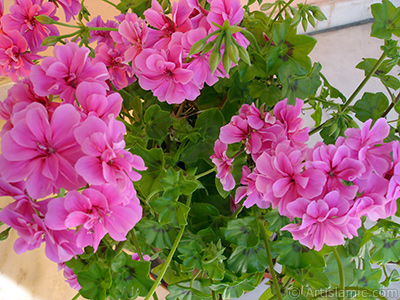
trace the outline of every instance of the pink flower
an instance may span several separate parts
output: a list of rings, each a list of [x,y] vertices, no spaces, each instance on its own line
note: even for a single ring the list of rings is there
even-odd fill
[[[136,181],[140,179],[141,175],[132,169],[141,170],[145,170],[144,162],[138,155],[133,155],[129,152],[123,149],[125,145],[124,136],[126,129],[122,122],[117,121],[111,117],[107,123],[97,117],[89,116],[79,127],[75,129],[75,136],[85,155],[78,160],[75,166],[76,171],[90,184],[99,185],[110,183],[119,187],[121,191],[129,189],[132,184],[131,180]]]
[[[104,31],[101,30],[93,31],[94,30],[90,31],[90,42],[92,42],[96,41],[99,43],[103,43],[107,45],[108,47],[112,47],[114,46],[114,42],[111,36],[111,31]],[[94,18],[89,22],[85,26],[92,27],[103,27],[114,28],[118,28],[118,23],[112,20],[108,20],[105,22],[102,20],[100,15]]]
[[[101,62],[105,64],[108,70],[110,78],[116,89],[119,90],[127,86],[136,81],[134,74],[133,68],[131,66],[124,62],[124,54],[128,47],[127,45],[119,44],[111,47],[105,43],[101,43],[95,48],[96,56],[92,63]]]
[[[389,134],[390,128],[385,119],[380,117],[376,122],[371,129],[372,119],[366,121],[361,130],[354,128],[350,128],[345,131],[346,138],[345,143],[353,152],[353,155],[361,161],[365,165],[366,169],[365,176],[367,176],[374,170],[378,175],[383,177],[386,172],[391,168],[391,158],[390,153],[392,150],[392,144],[383,144],[383,140]]]
[[[19,77],[25,77],[29,75],[32,66],[34,65],[33,60],[41,58],[40,56],[33,54],[27,52],[28,48],[27,42],[20,32],[16,30],[11,30],[6,33],[0,33],[0,63],[3,67],[4,72],[15,82]]]
[[[115,92],[112,92],[108,94],[103,85],[95,82],[82,82],[76,90],[76,97],[78,102],[83,109],[83,113],[87,116],[96,116],[104,121],[108,121],[110,113],[115,119],[117,117],[121,110],[123,100],[120,94]]]
[[[256,162],[256,167],[260,174],[256,180],[256,185],[259,191],[268,195],[272,190],[273,197],[265,199],[272,202],[273,207],[278,206],[281,214],[291,218],[293,217],[293,213],[288,209],[288,204],[300,197],[311,199],[320,195],[326,181],[324,174],[320,170],[314,169],[308,169],[304,170],[303,156],[300,150],[296,150],[292,148],[286,143],[282,143],[277,146],[275,156],[271,156],[265,152],[259,156]],[[264,184],[270,182],[266,185]]]
[[[55,36],[59,35],[59,31],[55,25],[47,24],[40,24],[34,17],[41,15],[45,15],[56,21],[59,19],[55,16],[56,10],[56,6],[50,2],[42,3],[42,0],[16,0],[14,5],[10,6],[10,14],[7,14],[2,17],[1,21],[5,32],[9,32],[11,30],[17,30],[23,35],[27,42],[31,51],[34,53],[45,50],[47,46],[41,46],[42,41],[49,36]]]
[[[337,147],[333,145],[322,145],[315,148],[312,154],[312,159],[306,163],[308,169],[314,168],[322,171],[327,179],[326,184],[324,187],[324,194],[334,190],[339,190],[342,196],[349,200],[353,200],[358,190],[358,185],[352,185],[344,184],[344,182],[351,182],[360,177],[364,173],[365,169],[364,165],[359,161],[350,157],[351,155],[350,149],[345,145]]]
[[[265,200],[262,194],[257,190],[256,183],[257,175],[258,171],[255,169],[252,174],[250,170],[247,166],[243,166],[242,173],[241,184],[244,185],[237,188],[235,198],[235,203],[239,203],[243,198],[247,196],[247,199],[242,203],[247,209],[255,204],[259,207],[264,209],[268,208],[272,203],[267,200]]]
[[[219,137],[222,142],[227,144],[231,144],[236,143],[242,141],[246,139],[250,131],[250,129],[247,120],[240,116],[233,116],[229,124],[225,125],[226,126],[221,127]]]
[[[293,239],[297,240],[302,244],[312,249],[314,246],[316,251],[321,250],[324,244],[331,246],[340,245],[344,243],[344,235],[351,239],[353,235],[357,235],[356,227],[361,225],[361,219],[356,222],[350,222],[350,218],[347,214],[349,210],[350,206],[348,202],[342,200],[338,191],[332,191],[322,199],[312,201],[304,198],[300,198],[288,204],[288,209],[292,212],[295,217],[302,218],[301,224],[289,224],[282,228],[282,230],[287,230],[292,233]]]
[[[66,266],[65,263],[59,263],[58,266],[58,270],[64,269],[63,273],[65,280],[66,278],[65,282],[67,282],[70,286],[72,288],[78,291],[82,288],[80,284],[78,283],[77,279],[76,274],[74,274],[73,270]]]
[[[388,180],[379,176],[374,173],[372,173],[367,180],[355,180],[355,184],[359,186],[359,192],[363,194],[356,198],[352,208],[355,217],[359,218],[364,215],[373,221],[377,221],[379,219],[383,219],[388,217],[389,212],[385,210],[385,205],[390,201],[385,196],[388,190],[388,186],[389,182]]]
[[[231,173],[232,169],[233,159],[229,159],[226,154],[227,149],[227,145],[219,140],[216,140],[214,147],[214,154],[210,157],[212,161],[217,167],[217,173],[216,177],[220,180],[223,186],[223,189],[227,191],[232,190],[235,186],[235,181]]]
[[[134,253],[133,255],[132,253],[132,259],[136,261],[140,261],[140,258],[138,253]],[[151,259],[152,258],[148,255],[144,255],[142,254],[144,262],[145,261],[150,261]]]
[[[109,77],[108,71],[103,63],[93,63],[88,56],[90,52],[88,48],[80,47],[74,43],[69,43],[62,46],[54,46],[54,57],[47,57],[43,60],[41,65],[34,66],[30,77],[33,84],[35,92],[40,96],[57,95],[68,103],[73,103],[75,99],[74,95],[75,91],[79,84],[86,81],[91,82],[97,82],[101,84],[106,88],[108,87],[105,82]]]
[[[285,129],[285,133],[292,146],[296,147],[301,150],[307,147],[306,143],[310,137],[308,136],[309,128],[302,128],[304,123],[303,119],[299,117],[304,102],[300,99],[296,99],[296,105],[294,106],[287,104],[287,99],[286,99],[277,103],[274,108],[274,115],[278,121],[279,121],[283,124]]]
[[[81,5],[79,0],[50,0],[53,2],[57,5],[61,5],[64,11],[66,20],[68,22],[70,21],[71,17],[74,18],[74,16],[78,14],[81,9]]]
[[[182,67],[182,47],[175,45],[166,51],[164,50],[158,51],[149,49],[145,49],[135,58],[135,66],[137,67],[136,74],[139,80],[139,84],[143,89],[152,91],[159,101],[163,102],[165,101],[170,104],[179,104],[186,100],[195,100],[200,93],[199,88],[192,82],[193,72]]]
[[[25,117],[20,119],[11,130],[6,133],[2,139],[2,154],[0,162],[3,177],[10,182],[20,181],[26,179],[26,189],[29,195],[36,199],[49,195],[59,188],[74,189],[81,187],[83,183],[73,167],[78,158],[82,155],[79,145],[74,138],[73,131],[80,121],[80,115],[72,105],[62,105],[57,108],[50,119],[46,110],[41,104],[33,103],[26,107]]]
[[[6,99],[2,102],[0,102],[0,118],[6,121],[6,124],[3,125],[1,135],[2,135],[13,127],[12,122],[12,117],[19,112],[24,110],[30,103],[36,102],[40,103],[46,107],[50,108],[50,104],[49,100],[47,97],[42,97],[38,96],[34,93],[32,84],[28,76],[21,81],[18,81],[15,85],[8,90],[8,95]],[[54,103],[51,104],[54,108],[58,105]]]
[[[81,194],[75,191],[69,192],[65,198],[55,198],[50,201],[48,205],[48,211],[45,218],[46,225],[54,230],[61,230],[69,228],[78,228],[75,233],[78,247],[93,246],[96,252],[101,239],[108,233],[114,240],[121,241],[126,239],[126,235],[140,219],[142,215],[142,210],[138,198],[134,195],[127,204],[124,204],[124,199],[116,187],[108,184],[99,187],[89,188],[85,190]]]
[[[192,10],[189,6],[186,0],[181,0],[172,4],[172,19],[165,15],[164,11],[160,5],[157,0],[152,0],[152,4],[151,8],[147,9],[144,13],[147,23],[151,26],[160,30],[156,31],[150,31],[151,39],[158,37],[158,41],[155,43],[154,47],[157,49],[166,49],[168,45],[171,40],[171,37],[174,32],[185,32],[192,29],[192,25],[189,19]]]

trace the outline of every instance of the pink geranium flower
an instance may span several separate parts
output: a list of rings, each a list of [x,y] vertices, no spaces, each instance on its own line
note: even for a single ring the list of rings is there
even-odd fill
[[[352,151],[354,157],[359,159],[364,164],[366,168],[365,176],[367,176],[374,170],[378,175],[383,177],[386,172],[391,168],[391,158],[392,144],[383,144],[383,140],[389,135],[390,127],[384,118],[379,118],[371,128],[372,120],[366,121],[361,130],[354,128],[350,128],[345,131],[345,135],[347,136],[345,143]]]
[[[76,90],[76,97],[78,102],[82,108],[85,115],[85,117],[92,116],[96,116],[104,121],[108,121],[110,113],[115,119],[117,117],[121,110],[123,100],[120,94],[115,92],[108,93],[101,84],[94,82],[82,82]]]
[[[308,146],[305,144],[309,138],[308,134],[309,130],[308,126],[303,129],[304,121],[300,116],[301,110],[304,102],[300,99],[296,99],[296,105],[294,106],[287,104],[287,99],[286,99],[277,103],[274,108],[274,115],[278,121],[282,123],[285,129],[285,133],[292,146],[296,147],[299,149],[304,149]]]
[[[114,45],[114,40],[113,40],[111,35],[111,31],[98,30],[96,31],[92,30],[94,31],[90,31],[90,42],[92,42],[96,41],[99,43],[103,43],[109,46],[109,47],[113,47]],[[94,18],[89,22],[85,26],[92,27],[101,27],[114,28],[118,28],[118,26],[117,22],[112,20],[107,20],[105,23],[102,19],[100,15]]]
[[[56,21],[59,19],[55,16],[56,10],[56,6],[50,2],[42,3],[42,0],[16,0],[14,5],[10,6],[10,14],[7,14],[2,17],[1,21],[5,32],[12,30],[17,30],[23,35],[27,42],[31,51],[34,53],[45,50],[47,46],[41,46],[42,41],[49,36],[55,36],[59,35],[59,31],[55,25],[47,24],[40,24],[34,17],[41,15],[45,15]]]
[[[182,67],[182,47],[175,45],[166,51],[162,50],[158,51],[150,49],[145,49],[135,58],[136,73],[141,87],[146,90],[151,90],[158,99],[159,101],[164,102],[165,101],[170,104],[179,104],[186,100],[195,100],[200,93],[198,86],[192,82],[193,72]]]
[[[82,154],[80,147],[74,138],[73,131],[80,121],[80,113],[71,105],[64,105],[57,107],[50,120],[47,111],[40,103],[33,103],[28,105],[25,111],[25,117],[20,119],[11,130],[6,133],[2,139],[2,154],[0,162],[3,178],[11,182],[16,182],[26,179],[26,189],[29,195],[36,199],[46,196],[61,188],[72,189],[76,189],[82,186],[83,182],[74,169],[74,165],[77,160]]]
[[[65,15],[66,21],[69,22],[71,18],[75,18],[73,17],[78,14],[81,9],[81,5],[79,0],[49,0],[57,5],[59,5],[63,8]]]
[[[124,55],[129,46],[121,44],[110,46],[104,43],[100,43],[96,48],[96,56],[93,61],[94,63],[101,62],[105,64],[109,72],[110,78],[116,89],[119,90],[127,86],[136,81],[134,74],[133,68],[128,64],[124,62]]]
[[[66,266],[65,263],[58,263],[58,270],[59,272],[62,268],[63,269],[63,273],[65,280],[69,285],[72,288],[78,291],[82,288],[80,284],[78,283],[77,279],[76,274],[74,274],[73,270]]]
[[[126,129],[122,122],[117,121],[111,117],[108,123],[94,116],[90,116],[73,132],[85,155],[78,160],[75,166],[76,171],[90,184],[97,185],[102,185],[106,183],[110,183],[119,187],[121,191],[129,189],[132,184],[131,180],[136,181],[140,179],[141,175],[134,170],[145,170],[144,162],[142,158],[123,149],[125,145],[124,136]]]
[[[308,169],[314,168],[322,171],[327,179],[326,183],[324,187],[324,192],[327,193],[334,190],[339,190],[342,196],[349,200],[354,199],[358,190],[358,185],[352,185],[344,184],[344,182],[351,182],[360,177],[365,171],[363,163],[351,157],[350,149],[345,145],[337,147],[333,145],[322,145],[313,149],[311,160],[306,162]]]
[[[4,72],[15,82],[19,77],[27,77],[31,71],[31,67],[34,65],[33,60],[41,58],[40,56],[27,52],[28,46],[26,39],[22,36],[20,32],[16,30],[11,30],[6,33],[0,33],[0,63],[3,67]]]
[[[147,9],[144,13],[147,23],[158,30],[149,32],[150,38],[154,40],[157,36],[159,40],[155,43],[154,47],[157,49],[166,49],[168,45],[171,40],[171,37],[174,32],[185,32],[192,29],[192,25],[189,19],[192,10],[189,6],[186,0],[181,0],[172,4],[172,19],[165,15],[163,10],[161,6],[157,0],[152,0],[152,4],[151,8]]]
[[[124,205],[124,199],[115,186],[109,185],[104,185],[100,187],[89,188],[80,193],[75,191],[69,192],[65,198],[56,198],[51,200],[48,205],[48,210],[45,220],[46,225],[54,230],[63,230],[69,228],[80,228],[76,230],[77,246],[80,247],[93,246],[96,252],[101,239],[108,233],[114,240],[121,241],[126,239],[126,235],[140,219],[142,215],[142,209],[139,201],[137,197],[131,198],[129,202]]]
[[[332,191],[322,199],[312,201],[304,198],[300,198],[288,204],[288,209],[292,212],[294,216],[302,219],[301,224],[289,224],[282,228],[282,230],[287,230],[292,233],[293,239],[297,240],[302,244],[312,249],[314,246],[316,251],[321,250],[324,244],[331,246],[340,245],[344,243],[344,235],[351,239],[353,235],[357,235],[356,227],[361,225],[361,219],[356,222],[351,222],[350,217],[347,215],[350,207],[349,201],[342,201],[339,191]]]
[[[90,50],[84,47],[80,48],[76,43],[69,43],[64,46],[54,46],[54,57],[47,57],[42,61],[41,65],[37,65],[32,68],[32,72],[30,77],[33,84],[35,92],[40,96],[57,95],[67,103],[73,103],[75,99],[74,93],[79,84],[83,82],[97,82],[108,88],[105,82],[109,77],[109,75],[105,65],[101,62],[93,63],[89,57]]]
[[[243,166],[242,171],[242,177],[240,182],[243,186],[238,187],[236,191],[235,198],[235,204],[239,203],[243,198],[247,196],[247,199],[242,203],[247,209],[255,204],[259,207],[265,209],[271,205],[270,201],[264,199],[263,195],[259,191],[256,186],[256,182],[257,176],[258,171],[256,169],[252,172],[247,166]]]
[[[217,174],[216,176],[221,182],[224,190],[228,191],[233,189],[235,186],[235,181],[232,174],[231,175],[232,170],[232,166],[234,159],[230,159],[226,154],[227,149],[227,145],[219,140],[216,140],[214,147],[214,154],[210,157],[212,161],[217,167]]]

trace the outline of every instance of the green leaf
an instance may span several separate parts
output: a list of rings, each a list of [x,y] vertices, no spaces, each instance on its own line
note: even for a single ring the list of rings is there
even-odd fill
[[[389,59],[382,62],[382,63],[372,76],[378,78],[381,80],[381,81],[385,86],[393,89],[396,90],[400,88],[400,79],[399,81],[396,77],[389,75],[386,74],[391,71],[394,65],[392,59]],[[369,72],[370,72],[377,62],[377,59],[369,58],[365,59],[365,57],[362,62],[361,62],[355,67],[364,70],[366,76]]]
[[[371,5],[371,11],[374,18],[376,22],[372,25],[371,32],[371,36],[376,37],[382,39],[390,39],[393,34],[399,37],[400,35],[400,8],[396,8],[389,0],[382,0],[382,4],[378,3]]]
[[[236,273],[249,273],[264,272],[268,265],[268,261],[265,248],[259,245],[255,247],[245,248],[247,247],[238,246],[234,251],[229,258],[227,262],[228,268],[232,271]]]
[[[169,112],[161,110],[160,105],[151,105],[146,111],[144,115],[144,121],[146,125],[145,128],[147,135],[151,138],[159,140],[163,139],[167,136],[169,128],[172,124],[172,119]]]
[[[178,250],[181,254],[177,256],[183,261],[183,265],[189,269],[189,270],[193,270],[194,268],[201,269],[202,265],[201,261],[202,249],[199,242],[193,240],[188,243],[181,243],[179,247],[178,246]]]
[[[200,140],[196,143],[190,142],[182,153],[181,160],[188,163],[192,163],[197,162],[200,158],[210,161],[209,157],[213,154],[214,142],[218,138],[219,134],[220,127],[224,126],[224,119],[221,112],[217,108],[213,108],[205,111],[197,118],[195,127],[199,132],[201,136]]]
[[[99,263],[94,262],[87,271],[83,271],[76,274],[78,283],[82,286],[79,292],[82,296],[88,299],[95,300],[103,300],[107,299],[107,291],[111,286],[112,282],[111,269],[101,267]]]
[[[178,199],[171,193],[166,192],[162,197],[151,200],[150,204],[154,211],[158,213],[159,217],[159,224],[169,224],[173,225],[177,227],[184,225],[186,225],[187,216],[191,208],[175,199]]]
[[[375,247],[371,254],[371,262],[373,262],[381,264],[385,264],[389,262],[396,262],[400,260],[400,239],[394,238],[389,234],[383,232],[382,234],[374,236],[371,239]]]
[[[367,287],[372,289],[379,290],[381,287],[380,281],[382,277],[382,270],[377,268],[376,269],[372,269],[370,263],[364,259],[363,264],[364,268],[362,270],[358,269],[354,269],[355,279],[352,285],[354,286],[361,287]]]
[[[397,269],[393,269],[389,276],[388,276],[382,284],[383,285],[386,287],[388,287],[391,282],[398,282],[400,280],[400,276],[398,271]]]
[[[202,259],[202,266],[203,268],[211,279],[222,280],[225,272],[224,261],[227,258],[223,254],[226,248],[222,248],[220,240],[217,244],[211,243],[208,248],[205,249]]]
[[[366,92],[362,97],[362,98],[355,103],[354,108],[356,112],[356,117],[360,120],[364,122],[371,118],[375,121],[380,117],[383,113],[388,108],[389,102],[386,96],[381,92],[375,94]]]
[[[227,240],[232,243],[246,248],[254,247],[258,245],[260,240],[259,237],[259,227],[256,218],[251,216],[240,219],[235,219],[228,222],[228,227],[221,230]]]
[[[356,266],[354,258],[347,255],[343,247],[338,247],[338,251],[342,265],[344,269],[345,277],[345,285],[348,286],[354,281],[354,275],[353,270],[356,269]],[[330,254],[326,260],[327,265],[325,269],[325,274],[328,278],[330,282],[335,284],[339,286],[340,281],[337,262],[333,254]]]
[[[174,241],[176,237],[176,231],[167,224],[160,224],[152,220],[141,219],[136,225],[136,227],[145,238],[147,244],[149,244],[157,248],[163,249],[172,247],[172,241]]]
[[[252,284],[252,280],[250,279],[247,279],[243,280],[238,280],[238,282],[232,282],[215,284],[211,285],[211,289],[217,292],[219,293],[217,294],[222,294],[222,299],[228,299],[239,298],[246,292],[254,290],[257,287]]]
[[[173,191],[173,194],[176,198],[180,195],[189,195],[193,193],[201,184],[198,180],[187,180],[184,176],[182,170],[177,171],[172,168],[169,168],[165,176],[160,181],[165,191]]]
[[[150,265],[150,261],[137,261],[132,259],[132,257],[124,252],[122,252],[111,262],[111,268],[113,272],[114,289],[118,290],[120,294],[125,295],[134,294],[138,291],[139,296],[145,297],[151,288],[153,284],[153,280],[149,279]]]
[[[208,203],[193,203],[192,206],[190,221],[190,225],[192,229],[196,232],[202,229],[208,228],[209,227],[213,224],[214,220],[220,216],[219,210],[214,206]]]
[[[149,150],[145,149],[139,145],[136,145],[131,151],[131,152],[140,156],[144,160],[147,170],[142,173],[142,178],[135,185],[145,197],[149,196],[152,193],[163,190],[160,181],[164,174],[164,165],[165,163],[163,150],[159,148]]]
[[[192,284],[190,281],[186,282],[181,282],[178,284],[170,285],[168,286],[169,294],[166,298],[168,300],[202,300],[211,299],[212,297],[210,292],[206,285],[201,280],[195,280]]]
[[[330,282],[328,278],[324,272],[324,268],[320,268],[310,267],[304,275],[304,278],[309,282],[310,286],[316,289],[325,289],[330,287]]]

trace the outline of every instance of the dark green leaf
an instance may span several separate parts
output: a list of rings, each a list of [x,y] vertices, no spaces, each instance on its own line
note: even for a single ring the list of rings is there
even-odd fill
[[[111,271],[110,269],[101,267],[99,263],[94,262],[87,271],[83,271],[77,274],[77,279],[79,283],[82,287],[79,292],[84,297],[88,299],[95,300],[105,300],[107,297],[107,291],[111,286],[112,282]]]
[[[247,273],[264,272],[268,265],[268,261],[265,248],[259,244],[258,246],[249,248],[241,247],[243,246],[238,246],[231,255],[228,260],[227,263],[229,269],[236,273]]]
[[[159,224],[170,224],[178,227],[182,225],[186,225],[187,216],[190,210],[190,207],[176,200],[175,195],[170,195],[174,193],[165,192],[163,196],[155,199],[150,202],[151,207],[158,213],[159,217]],[[172,189],[168,191],[173,191]]]
[[[193,193],[197,188],[201,186],[201,183],[197,180],[187,180],[184,176],[181,170],[177,171],[172,168],[169,168],[165,176],[160,181],[165,191],[172,190],[175,197],[177,197],[180,195],[189,195]]]
[[[400,8],[396,8],[389,0],[382,0],[382,4],[380,3],[376,3],[371,5],[371,9],[375,22],[372,26],[371,31],[371,36],[383,39],[390,39],[392,35],[400,36]]]
[[[259,227],[256,218],[251,216],[240,219],[235,219],[228,222],[228,227],[222,230],[222,231],[226,239],[232,243],[246,248],[254,247],[259,244]]]
[[[158,248],[163,249],[172,247],[172,241],[174,241],[176,237],[176,231],[168,225],[158,224],[160,223],[150,220],[143,219],[137,223],[136,227],[145,238],[146,239],[146,243]]]
[[[193,241],[193,240],[188,243],[184,243],[179,246],[178,250],[181,254],[177,256],[183,261],[183,265],[188,268],[188,269],[193,270],[194,268],[201,269],[202,265],[201,264],[202,249],[199,242],[197,241]]]
[[[238,282],[213,284],[210,288],[215,291],[222,295],[223,300],[224,299],[228,299],[239,298],[246,292],[254,290],[257,287],[252,284],[252,280],[250,279],[246,279]]]
[[[396,262],[400,260],[400,240],[396,238],[391,237],[388,233],[382,233],[382,234],[374,236],[371,239],[375,247],[371,254],[371,262],[377,262],[375,263],[385,264],[389,262]]]
[[[172,124],[172,120],[169,112],[161,110],[160,105],[151,105],[146,111],[144,115],[144,121],[146,125],[145,130],[149,137],[153,139],[162,140],[167,136],[169,128]]]
[[[389,104],[387,97],[381,92],[375,94],[366,92],[361,99],[356,102],[354,106],[354,110],[356,111],[356,117],[360,120],[364,122],[372,118],[374,122],[378,119],[387,108]]]
[[[343,247],[338,247],[338,251],[342,265],[344,269],[345,277],[345,285],[348,286],[354,281],[354,275],[353,270],[356,269],[356,266],[354,258],[347,255]],[[340,282],[338,270],[338,264],[333,254],[329,254],[327,261],[327,266],[325,269],[325,274],[329,279],[333,283],[339,286]]]
[[[211,279],[222,280],[225,272],[224,261],[227,258],[223,255],[224,249],[219,241],[216,245],[212,243],[209,247],[205,249],[202,259],[202,266],[203,268]]]

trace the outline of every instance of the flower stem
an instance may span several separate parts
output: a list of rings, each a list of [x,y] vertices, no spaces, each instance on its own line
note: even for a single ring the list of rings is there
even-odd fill
[[[260,213],[258,209],[255,210],[256,214],[257,220],[259,226],[266,250],[268,259],[269,267],[269,271],[272,277],[273,284],[275,288],[276,295],[278,300],[282,300],[283,299],[279,285],[274,268],[274,266],[272,258],[271,251],[269,243],[269,238],[262,221],[259,217],[260,217]]]
[[[88,30],[93,31],[118,31],[118,29],[117,28],[105,27],[86,27]]]
[[[274,19],[272,24],[270,25],[272,26],[273,23],[276,22],[279,17],[284,11],[294,0],[289,0],[280,10]]]
[[[79,298],[80,294],[79,292],[70,300],[77,300]]]
[[[140,247],[137,241],[134,229],[133,228],[130,232],[131,238],[132,240],[138,255],[141,261],[145,260],[143,258],[143,257]]]
[[[381,116],[383,118],[387,116],[387,115],[390,111],[397,103],[400,99],[400,92],[397,96],[389,106],[386,110]]]
[[[358,94],[366,84],[376,71],[382,63],[386,57],[386,54],[383,52],[381,56],[370,71],[356,89],[348,99],[343,105],[341,108],[343,113],[345,112],[345,111]],[[328,120],[323,123],[309,132],[310,136],[316,133],[324,127]]]
[[[104,2],[109,4],[110,5],[115,6],[113,7],[117,8],[117,5],[113,3],[112,2],[107,0],[103,0]]]
[[[195,176],[195,179],[198,179],[207,175],[215,171],[216,169],[216,167],[214,167],[202,173]]]
[[[144,300],[149,300],[154,293],[156,289],[159,285],[167,270],[170,264],[179,244],[184,232],[186,225],[182,225],[175,240],[171,250],[167,258],[159,275],[153,285],[151,289]],[[189,207],[191,203],[191,199],[192,195],[189,195],[187,200],[186,203]]]
[[[339,255],[337,251],[336,247],[333,248],[333,253],[337,262],[338,266],[339,275],[340,281],[340,286],[339,284],[340,292],[343,293],[345,290],[345,278],[343,266]],[[338,300],[343,300],[344,298],[342,294],[340,295],[339,294]]]

